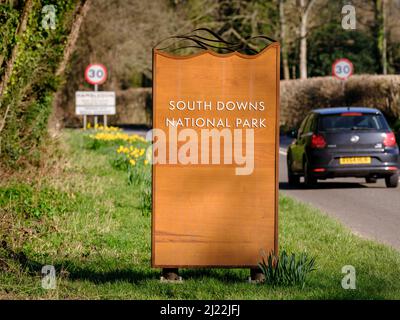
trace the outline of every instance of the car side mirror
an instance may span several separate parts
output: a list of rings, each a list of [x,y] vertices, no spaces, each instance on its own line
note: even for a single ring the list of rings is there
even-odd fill
[[[289,131],[288,136],[292,138],[297,138],[298,134],[298,130],[297,129],[293,129]]]

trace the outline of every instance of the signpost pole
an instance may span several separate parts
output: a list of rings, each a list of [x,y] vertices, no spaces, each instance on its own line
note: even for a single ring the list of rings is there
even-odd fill
[[[340,58],[342,59],[337,59],[332,65],[332,75],[337,78],[341,80],[341,93],[344,98],[345,98],[345,90],[346,80],[350,77],[351,77],[354,72],[354,67],[351,61],[345,58]],[[345,101],[346,106],[347,105],[347,101]]]
[[[84,115],[83,118],[83,129],[86,130],[87,126],[87,115]]]
[[[96,114],[94,117],[94,126],[96,129],[98,122],[98,117]],[[97,92],[98,90],[98,86],[96,83],[94,86],[94,91]]]

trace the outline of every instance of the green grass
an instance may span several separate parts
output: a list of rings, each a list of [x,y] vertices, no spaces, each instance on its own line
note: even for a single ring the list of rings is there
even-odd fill
[[[65,142],[65,162],[56,174],[49,174],[34,180],[8,179],[0,183],[0,237],[7,243],[0,250],[0,298],[100,299],[400,299],[400,253],[386,246],[357,237],[339,223],[313,208],[281,195],[280,199],[279,228],[280,249],[296,253],[306,252],[310,256],[316,257],[316,269],[308,277],[304,289],[297,287],[276,287],[246,283],[249,271],[245,269],[194,269],[180,270],[185,282],[178,284],[167,284],[159,282],[160,270],[150,268],[151,217],[142,214],[140,202],[142,188],[128,183],[127,172],[116,169],[112,165],[110,153],[115,152],[115,146],[110,147],[104,146],[94,150],[87,149],[81,131],[65,131],[63,135]],[[41,288],[40,268],[44,265],[55,265],[57,272],[57,290],[45,290]],[[345,290],[341,288],[342,270],[343,265],[354,265],[357,273],[357,290]]]

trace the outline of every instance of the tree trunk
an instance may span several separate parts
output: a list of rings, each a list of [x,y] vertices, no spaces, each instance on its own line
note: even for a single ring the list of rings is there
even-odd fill
[[[307,0],[300,0],[300,4],[302,13],[301,12],[300,31],[300,58],[299,56],[300,64],[300,78],[302,79],[306,79],[307,77],[307,37],[306,39],[307,33],[307,17],[305,13],[305,8],[306,6],[305,1]]]
[[[387,0],[382,0],[382,54],[381,52],[382,60],[382,65],[383,73],[385,76],[388,72],[387,50]]]
[[[57,76],[62,76],[65,71],[71,56],[75,49],[77,40],[79,36],[79,32],[85,17],[90,8],[92,0],[82,0],[80,4],[77,8],[75,12],[73,22],[71,26],[71,30],[67,40],[67,43],[65,47],[62,61],[60,63],[56,73]],[[60,96],[62,93],[62,88],[61,86],[55,94],[54,93],[53,102],[52,113],[49,119],[49,130],[52,136],[56,135],[61,127],[62,112],[57,106],[60,100]]]
[[[373,28],[373,32],[376,40],[376,58],[379,62],[379,72],[382,72],[383,74],[387,74],[388,63],[387,60],[387,25],[386,27],[387,19],[387,0],[375,0],[374,2],[375,6],[374,11],[375,20]]]
[[[307,36],[308,22],[308,18],[310,11],[316,0],[311,0],[306,3],[306,0],[300,0],[301,13],[300,30],[300,79],[307,79]]]
[[[286,80],[290,79],[289,67],[288,58],[288,54],[286,36],[286,20],[284,10],[284,1],[286,0],[279,0],[280,23],[280,34],[282,53],[282,57],[283,69],[284,79]]]

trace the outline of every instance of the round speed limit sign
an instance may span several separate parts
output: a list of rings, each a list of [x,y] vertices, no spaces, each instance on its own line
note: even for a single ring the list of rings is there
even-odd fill
[[[101,64],[91,64],[89,65],[88,65],[85,71],[85,77],[86,81],[90,84],[95,85],[101,84],[105,82],[107,77],[107,70],[105,66]]]
[[[343,58],[335,61],[332,66],[332,74],[339,79],[344,80],[348,79],[353,73],[354,69],[353,65],[350,60],[346,59],[347,58]]]

